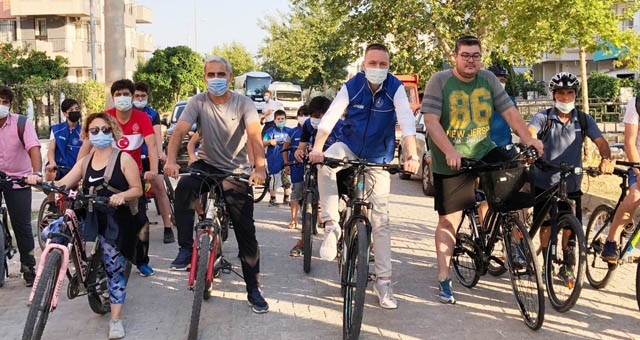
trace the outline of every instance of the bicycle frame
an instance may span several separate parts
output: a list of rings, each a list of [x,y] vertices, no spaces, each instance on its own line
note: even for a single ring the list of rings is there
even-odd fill
[[[191,260],[191,266],[188,281],[188,285],[190,289],[194,289],[197,269],[198,253],[208,245],[198,243],[202,234],[206,234],[209,236],[208,251],[214,256],[209,256],[206,278],[205,278],[208,283],[213,282],[215,257],[216,250],[220,247],[220,238],[215,235],[220,235],[221,227],[218,219],[219,215],[219,210],[218,197],[214,189],[209,192],[207,200],[207,209],[205,213],[205,219],[196,225],[196,236],[194,239],[193,250]]]

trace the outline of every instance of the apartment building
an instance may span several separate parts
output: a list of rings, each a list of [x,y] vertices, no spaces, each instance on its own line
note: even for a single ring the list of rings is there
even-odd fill
[[[90,22],[91,9],[89,0],[0,0],[0,43],[10,43],[17,47],[31,49],[46,52],[48,56],[53,57],[60,55],[68,59],[69,72],[66,79],[72,82],[80,82],[90,80],[92,76],[91,37]],[[146,54],[153,51],[153,41],[150,35],[136,30],[137,24],[150,24],[152,20],[152,12],[149,8],[137,4],[132,0],[124,0],[125,4],[124,18],[125,30],[123,37],[126,42],[126,77],[131,78],[140,59],[144,59]],[[103,83],[105,79],[104,72],[105,68],[104,43],[105,39],[104,24],[104,2],[109,0],[93,0],[93,13],[95,25],[95,52],[96,80]]]

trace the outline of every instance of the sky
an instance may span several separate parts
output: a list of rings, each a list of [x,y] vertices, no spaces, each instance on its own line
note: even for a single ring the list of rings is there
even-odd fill
[[[203,54],[212,52],[213,47],[234,41],[243,44],[249,51],[255,55],[267,34],[258,25],[258,20],[268,15],[275,16],[281,15],[289,11],[289,0],[232,0],[228,1],[214,0],[136,0],[134,3],[143,5],[151,9],[153,13],[151,24],[137,24],[137,30],[153,35],[154,48],[162,48],[170,46],[185,45],[196,50],[196,20],[197,22],[197,51]]]

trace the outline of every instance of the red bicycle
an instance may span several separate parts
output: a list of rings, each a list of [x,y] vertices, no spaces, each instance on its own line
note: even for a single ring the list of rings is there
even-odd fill
[[[38,235],[40,235],[44,229],[54,221],[60,218],[64,213],[68,205],[68,201],[65,196],[59,193],[54,193],[54,201],[49,201],[48,197],[44,198],[40,206],[37,219],[38,223]],[[53,169],[57,171],[63,171],[67,172],[71,170],[71,167],[61,166],[57,166]],[[46,241],[39,237],[37,237],[41,250],[44,250]]]

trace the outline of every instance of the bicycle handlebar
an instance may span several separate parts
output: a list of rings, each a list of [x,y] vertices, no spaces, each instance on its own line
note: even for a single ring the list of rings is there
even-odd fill
[[[87,194],[83,194],[79,192],[74,190],[68,189],[64,186],[57,186],[53,184],[45,182],[39,183],[31,186],[42,189],[41,190],[45,193],[55,192],[64,195],[70,199],[98,205],[109,205],[110,197],[94,195]]]
[[[188,167],[184,168],[179,168],[179,175],[190,176],[196,176],[212,178],[219,179],[224,179],[230,177],[239,181],[242,182],[248,183],[249,176],[245,174],[218,174],[210,173],[200,170]]]
[[[507,165],[512,164],[515,162],[520,162],[524,163],[529,161],[538,159],[538,155],[536,149],[532,146],[527,146],[520,143],[514,144],[514,145],[518,151],[516,155],[513,159],[502,162],[494,163],[489,164],[481,160],[463,157],[462,156],[460,170],[468,172],[475,171],[487,171],[498,170]]]
[[[328,166],[332,168],[335,168],[341,165],[369,167],[377,167],[389,172],[391,174],[396,174],[401,172],[405,173],[404,172],[401,166],[397,164],[380,163],[376,163],[368,162],[364,160],[350,159],[345,158],[341,159],[337,159],[333,158],[325,157],[323,164]]]

